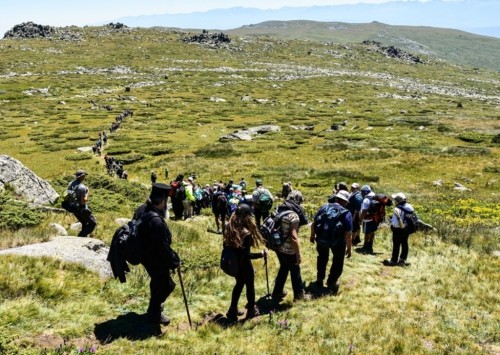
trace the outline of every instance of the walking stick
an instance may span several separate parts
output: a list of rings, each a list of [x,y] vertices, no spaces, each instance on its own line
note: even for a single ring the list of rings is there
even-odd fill
[[[180,269],[180,265],[177,269],[180,283],[183,296],[184,302],[186,309],[187,314],[190,326],[190,328],[192,328],[192,324],[188,306],[187,300],[184,287]]]
[[[267,289],[267,293],[266,297],[270,297],[269,281],[268,272],[267,254],[266,252],[264,255],[265,266],[266,278]]]

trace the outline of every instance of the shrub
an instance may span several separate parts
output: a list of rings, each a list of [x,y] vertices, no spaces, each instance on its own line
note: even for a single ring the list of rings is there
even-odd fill
[[[77,161],[88,160],[92,159],[92,155],[89,153],[76,153],[78,154],[73,154],[65,156],[64,159],[70,161]]]
[[[13,199],[12,195],[7,192],[0,195],[0,228],[5,228],[15,230],[25,227],[32,227],[41,223],[43,219],[43,214],[39,210],[31,209],[27,203]]]
[[[196,156],[200,157],[209,158],[220,158],[230,156],[236,156],[241,154],[235,150],[232,145],[228,144],[212,144],[214,145],[209,145],[202,148],[194,152]]]

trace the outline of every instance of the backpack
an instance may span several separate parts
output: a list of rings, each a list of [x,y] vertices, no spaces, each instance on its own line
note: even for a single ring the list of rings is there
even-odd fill
[[[62,200],[61,207],[63,208],[67,211],[72,213],[77,210],[78,205],[79,207],[79,202],[76,195],[76,191],[78,187],[81,184],[75,184],[72,188],[70,184],[64,194],[63,201]]]
[[[273,202],[273,201],[269,193],[265,192],[261,192],[258,199],[258,207],[261,212],[267,212],[272,208]]]
[[[378,224],[384,221],[385,215],[386,215],[385,210],[385,206],[392,206],[392,200],[383,193],[379,193],[372,197],[370,203],[367,213],[368,216],[371,217],[374,222]]]
[[[175,198],[179,200],[185,200],[186,198],[186,194],[185,187],[181,182],[175,192]]]
[[[149,220],[155,217],[160,217],[156,212],[151,212],[137,219],[132,219],[126,224],[118,228],[115,232],[113,239],[117,238],[117,245],[120,253],[129,264],[138,265],[143,260],[144,254],[144,247],[140,236],[139,229],[140,224]]]
[[[266,242],[266,246],[270,249],[276,250],[282,245],[284,244],[288,236],[284,236],[281,232],[281,220],[285,215],[294,212],[290,210],[286,210],[274,216],[269,216],[265,219],[260,227],[260,231]]]
[[[227,275],[235,277],[238,274],[240,261],[238,255],[235,250],[235,249],[224,245],[222,250],[220,263],[220,267]]]
[[[319,245],[330,246],[334,246],[337,241],[343,240],[344,230],[341,221],[342,216],[350,211],[341,206],[336,206],[332,203],[328,203],[321,214],[317,215],[314,220],[315,232],[317,238],[317,242]]]
[[[411,212],[410,212],[405,209],[401,207],[397,207],[404,212],[404,224],[405,222],[406,226],[404,229],[409,235],[414,233],[418,230],[419,224],[419,220],[418,216],[415,211]]]

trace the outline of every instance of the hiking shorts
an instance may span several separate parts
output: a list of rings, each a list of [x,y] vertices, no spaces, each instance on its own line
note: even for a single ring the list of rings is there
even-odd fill
[[[372,233],[378,230],[378,224],[373,221],[363,221],[363,233],[366,234]]]

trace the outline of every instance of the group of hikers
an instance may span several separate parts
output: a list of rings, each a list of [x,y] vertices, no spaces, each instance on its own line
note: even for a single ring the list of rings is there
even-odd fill
[[[246,319],[252,318],[260,314],[255,298],[253,259],[265,258],[267,264],[269,249],[274,251],[279,262],[279,268],[270,297],[276,306],[286,297],[285,284],[289,274],[291,281],[294,301],[309,299],[312,295],[307,292],[301,274],[302,253],[299,236],[299,228],[310,225],[310,242],[316,245],[316,280],[310,284],[321,293],[336,294],[339,289],[339,279],[342,274],[345,257],[350,258],[352,246],[361,243],[360,232],[364,233],[364,242],[359,251],[366,254],[373,253],[374,234],[385,217],[385,207],[395,205],[390,221],[393,243],[392,257],[382,262],[388,266],[408,266],[408,237],[414,230],[416,213],[402,192],[389,197],[383,194],[377,194],[367,185],[360,187],[358,183],[351,183],[349,192],[346,182],[337,184],[333,193],[317,211],[310,224],[302,205],[303,195],[299,190],[293,189],[290,183],[284,183],[280,204],[273,210],[273,196],[263,185],[262,179],[257,179],[252,194],[247,197],[245,180],[241,179],[240,183],[235,185],[232,179],[227,184],[215,183],[202,189],[211,194],[209,200],[216,219],[217,228],[222,227],[223,254],[221,258],[221,268],[236,279],[232,293],[230,306],[226,313],[227,320],[235,321],[245,313],[237,308],[243,287],[246,287]],[[148,257],[141,261],[151,278],[150,286],[151,296],[147,314],[149,320],[162,324],[169,324],[170,320],[163,314],[163,304],[175,286],[169,272],[178,268],[181,260],[171,247],[172,237],[166,221],[168,196],[172,201],[172,208],[176,217],[185,219],[192,215],[194,207],[195,176],[191,175],[186,180],[180,175],[169,184],[153,182],[149,199],[134,214],[134,220],[141,220],[140,227]],[[227,269],[224,253],[231,249],[234,259],[231,274]],[[115,277],[127,271],[126,267],[118,267],[114,256],[110,260]],[[233,196],[238,196],[234,208],[228,207]],[[222,200],[226,200],[226,206],[222,210],[218,209]],[[331,258],[331,266],[327,274],[327,266]],[[251,251],[262,247],[260,252]]]

